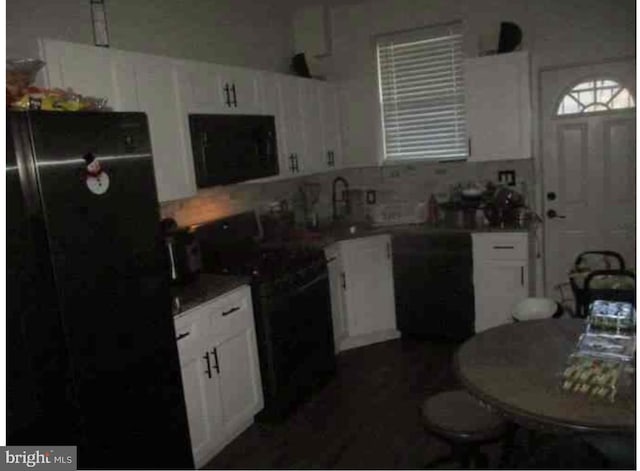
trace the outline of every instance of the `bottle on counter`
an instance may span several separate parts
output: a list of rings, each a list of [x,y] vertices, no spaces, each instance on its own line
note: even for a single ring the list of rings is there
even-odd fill
[[[439,206],[435,197],[432,193],[428,201],[427,216],[427,223],[434,225],[438,223],[440,218],[439,211]]]

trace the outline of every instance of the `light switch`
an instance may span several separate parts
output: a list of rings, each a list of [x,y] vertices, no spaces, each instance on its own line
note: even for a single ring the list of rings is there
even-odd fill
[[[499,183],[510,186],[515,186],[516,182],[516,177],[515,170],[506,170],[504,171],[498,171],[498,183]]]

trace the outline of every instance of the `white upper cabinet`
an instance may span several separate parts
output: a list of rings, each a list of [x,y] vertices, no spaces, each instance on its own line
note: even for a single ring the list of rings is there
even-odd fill
[[[130,53],[135,65],[135,81],[139,110],[145,112],[148,116],[154,164],[154,169],[159,201],[166,201],[180,199],[195,195],[196,191],[193,166],[187,146],[190,142],[183,117],[184,112],[179,102],[178,91],[178,79],[174,63],[162,57]]]
[[[229,90],[229,113],[246,114],[260,114],[262,106],[261,88],[259,82],[261,76],[259,72],[252,70],[234,67],[218,66],[219,70],[220,84],[224,99],[227,94],[224,90]]]
[[[184,112],[178,97],[178,81],[173,60],[163,57],[44,39],[40,42],[42,58],[46,63],[45,71],[46,87],[70,88],[83,95],[108,98],[107,105],[116,111],[145,112],[148,120],[158,198],[160,202],[185,198],[195,195],[196,189],[190,150],[186,153],[188,149],[188,131],[185,127]]]
[[[326,159],[324,153],[320,99],[320,88],[321,82],[307,79],[300,79],[300,85],[302,127],[304,140],[304,144],[302,154],[302,159],[304,163],[304,173],[317,173],[326,170]]]
[[[279,83],[278,90],[279,98],[281,105],[284,133],[284,138],[283,140],[288,164],[286,168],[281,168],[281,174],[286,175],[295,176],[300,175],[306,171],[304,158],[305,154],[305,147],[301,107],[302,96],[301,79],[291,76],[282,75],[277,78]]]
[[[337,87],[333,84],[324,82],[318,85],[320,109],[320,120],[322,128],[323,151],[322,158],[323,165],[321,167],[322,170],[331,170],[342,167],[342,157],[341,126],[339,114],[338,91]]]
[[[275,120],[279,169],[279,176],[270,178],[270,180],[286,177],[295,176],[294,170],[293,161],[287,140],[287,121],[285,118],[285,110],[283,102],[281,99],[282,75],[271,73],[263,72],[260,82],[262,89],[261,93],[262,99],[262,114],[273,115]]]
[[[470,150],[469,161],[478,161],[531,158],[531,114],[529,72],[529,57],[526,51],[467,59],[465,63],[465,81],[467,120]]]
[[[294,177],[341,168],[343,161],[337,91],[330,83],[287,75],[125,51],[44,39],[40,43],[42,59],[47,63],[43,73],[46,87],[70,88],[83,95],[106,98],[113,111],[142,111],[148,116],[159,202],[188,198],[197,194],[189,125],[189,114],[232,114],[273,115],[275,120],[279,161],[279,175],[264,180]]]
[[[259,80],[260,75],[253,71],[207,63],[192,61],[180,61],[180,69],[179,73],[187,107],[189,113],[238,114],[261,114],[261,102]]]
[[[115,86],[111,66],[111,51],[104,48],[45,39],[40,41],[40,53],[42,58],[46,63],[43,73],[45,80],[45,86],[51,88],[71,88],[82,95],[107,98],[107,105],[116,109],[118,104],[116,99]]]

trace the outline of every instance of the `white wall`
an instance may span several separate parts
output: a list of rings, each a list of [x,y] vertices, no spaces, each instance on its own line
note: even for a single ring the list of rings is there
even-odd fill
[[[290,9],[280,0],[105,0],[106,5],[111,47],[115,48],[277,71],[286,71],[293,51]],[[37,55],[34,39],[39,36],[48,37],[82,43],[93,44],[89,0],[7,0],[6,10],[7,26],[7,57]]]
[[[331,5],[332,55],[324,66],[330,78],[343,81],[349,103],[344,112],[348,137],[348,157],[353,165],[371,164],[371,156],[379,153],[380,146],[375,49],[375,35],[457,20],[463,20],[465,28],[465,52],[467,56],[476,56],[481,36],[498,36],[500,21],[514,21],[523,31],[522,47],[531,52],[532,68],[532,97],[534,105],[534,120],[537,120],[538,72],[541,67],[558,66],[575,63],[597,61],[607,58],[635,55],[635,0],[371,0],[355,3],[347,3],[343,0],[332,0]],[[314,0],[306,0],[306,3],[318,3]]]

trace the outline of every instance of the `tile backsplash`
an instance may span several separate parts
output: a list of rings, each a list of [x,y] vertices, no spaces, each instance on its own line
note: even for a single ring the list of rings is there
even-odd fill
[[[377,203],[398,202],[416,202],[427,201],[430,195],[434,194],[439,201],[448,199],[451,187],[457,183],[494,181],[498,182],[498,171],[515,171],[516,187],[519,191],[525,191],[527,200],[531,201],[534,184],[533,159],[487,162],[452,162],[416,163],[379,167],[370,167],[347,169],[321,174],[273,182],[241,184],[216,187],[199,191],[197,196],[189,199],[163,203],[161,207],[162,217],[172,217],[182,226],[191,225],[264,206],[275,201],[287,200],[291,208],[300,184],[304,182],[320,183],[321,188],[320,197],[316,208],[321,222],[331,219],[332,207],[331,196],[333,179],[338,176],[346,178],[350,189],[375,190]]]
[[[298,178],[276,182],[243,184],[213,187],[205,190],[199,190],[197,196],[187,199],[161,203],[161,217],[173,217],[180,226],[186,226],[216,219],[260,207],[265,204],[275,201],[290,200],[297,189],[299,182]]]

